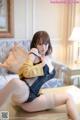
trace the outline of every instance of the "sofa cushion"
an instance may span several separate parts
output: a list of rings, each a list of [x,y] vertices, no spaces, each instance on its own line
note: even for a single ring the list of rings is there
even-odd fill
[[[22,48],[19,44],[15,43],[12,49],[11,49],[7,58],[4,62],[3,64],[6,69],[14,73],[18,73],[18,71],[21,66],[27,57],[27,53],[24,48]]]
[[[47,88],[54,88],[63,86],[63,84],[62,80],[57,78],[54,78],[50,80],[46,82],[45,81],[45,85],[44,83],[41,88],[44,88],[42,89]]]

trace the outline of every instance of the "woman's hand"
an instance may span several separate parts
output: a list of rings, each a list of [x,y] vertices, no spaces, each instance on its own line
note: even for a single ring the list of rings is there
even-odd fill
[[[43,67],[44,67],[46,63],[45,62],[45,58],[46,60],[45,56],[41,56],[41,59],[42,63],[41,63]]]

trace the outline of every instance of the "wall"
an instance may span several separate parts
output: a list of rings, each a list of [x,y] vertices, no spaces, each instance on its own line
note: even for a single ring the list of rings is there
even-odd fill
[[[26,1],[27,0],[14,0],[14,32],[15,34],[14,35],[15,39],[25,39],[26,37],[26,3],[25,5]]]
[[[13,39],[19,40],[22,39],[26,39],[26,3],[25,5],[26,1],[27,0],[13,0],[14,6],[13,4],[14,8],[13,7],[14,11],[13,16],[14,20],[14,24],[13,26],[14,32],[14,38],[10,38]],[[8,39],[7,37],[6,39]],[[2,38],[1,37],[1,39],[2,39]],[[4,38],[4,40],[5,40],[5,39]]]

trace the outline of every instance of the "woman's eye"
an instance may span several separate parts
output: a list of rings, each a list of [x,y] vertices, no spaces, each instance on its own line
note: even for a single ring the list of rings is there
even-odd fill
[[[41,45],[46,45],[47,47],[48,43],[43,43],[45,44],[40,43],[37,45],[43,46]]]
[[[40,42],[39,45],[42,45]]]
[[[49,43],[45,43],[46,47],[48,44]]]

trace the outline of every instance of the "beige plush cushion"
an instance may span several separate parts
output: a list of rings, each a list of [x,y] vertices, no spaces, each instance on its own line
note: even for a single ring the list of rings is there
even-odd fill
[[[9,55],[8,58],[4,61],[3,65],[4,63],[5,68],[12,72],[17,73],[18,73],[18,71],[20,67],[23,63],[27,57],[27,53],[22,47],[17,44],[14,44],[14,45],[10,52],[9,51]]]

